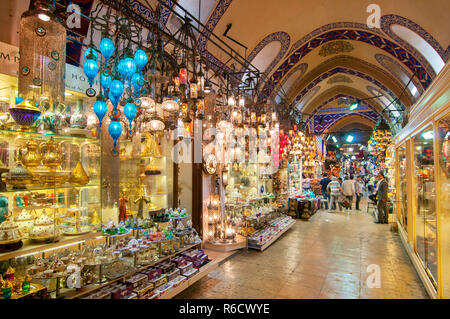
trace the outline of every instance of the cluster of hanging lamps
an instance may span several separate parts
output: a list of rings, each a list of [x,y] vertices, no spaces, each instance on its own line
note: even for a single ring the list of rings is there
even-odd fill
[[[145,85],[145,80],[143,74],[143,70],[147,63],[148,59],[146,52],[138,47],[132,58],[129,49],[119,57],[117,52],[114,60],[114,64],[110,66],[110,61],[116,50],[114,42],[109,37],[103,37],[99,44],[99,50],[104,61],[100,68],[98,63],[100,58],[92,45],[85,51],[85,60],[83,66],[84,73],[86,74],[90,86],[85,93],[91,97],[96,95],[96,91],[92,87],[95,79],[99,72],[100,92],[94,105],[94,112],[98,118],[99,122],[99,127],[101,130],[102,122],[108,110],[106,101],[109,99],[113,107],[110,113],[109,117],[111,121],[108,127],[108,131],[113,140],[114,144],[113,155],[118,155],[117,146],[117,141],[122,134],[123,128],[120,121],[121,115],[119,108],[119,104],[123,96],[127,96],[123,112],[129,123],[129,134],[132,134],[132,123],[137,114],[138,108],[143,104],[140,96]],[[151,100],[146,102],[151,104]]]

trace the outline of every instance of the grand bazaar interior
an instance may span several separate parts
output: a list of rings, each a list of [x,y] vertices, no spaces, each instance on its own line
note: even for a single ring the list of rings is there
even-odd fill
[[[0,41],[0,299],[450,299],[450,65],[450,0],[359,0],[1,0]]]

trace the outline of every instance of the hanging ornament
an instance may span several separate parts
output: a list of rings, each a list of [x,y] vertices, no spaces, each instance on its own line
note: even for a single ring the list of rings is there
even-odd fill
[[[136,96],[139,96],[141,90],[145,83],[145,81],[143,77],[140,73],[134,73],[132,77],[132,84],[135,90]]]
[[[96,93],[94,89],[92,88],[94,79],[98,73],[99,69],[99,67],[96,60],[94,55],[90,52],[85,59],[83,66],[83,70],[86,75],[87,76],[90,87],[86,90],[86,94],[90,97],[94,97]]]
[[[106,66],[107,68],[110,57],[113,55],[115,48],[113,41],[109,38],[106,37],[101,39],[99,47],[100,47],[100,51],[103,56],[105,59],[105,68]]]
[[[117,108],[118,103],[119,103],[124,90],[124,84],[119,80],[115,79],[111,82],[109,90],[109,95],[113,97],[114,98],[114,102],[112,99],[111,102],[112,102],[114,107]]]
[[[128,120],[129,122],[129,133],[131,136],[132,132],[132,122],[135,117],[137,113],[136,105],[133,103],[131,98],[130,97],[127,101],[127,102],[124,107],[124,114]]]
[[[103,71],[100,75],[100,84],[103,89],[104,95],[109,88],[111,84],[112,80],[111,76],[109,75],[105,75]]]
[[[140,72],[148,62],[148,58],[145,52],[141,49],[137,49],[134,55],[134,61],[138,71]]]
[[[101,130],[102,125],[102,121],[107,112],[107,106],[106,101],[104,97],[100,95],[97,99],[97,100],[94,104],[94,112],[99,120],[99,127]]]
[[[112,110],[110,117],[111,121],[108,127],[108,131],[113,140],[113,144],[114,146],[112,152],[113,155],[116,156],[118,155],[117,146],[117,141],[120,136],[122,133],[122,126],[120,121],[120,117],[121,113],[119,110]]]

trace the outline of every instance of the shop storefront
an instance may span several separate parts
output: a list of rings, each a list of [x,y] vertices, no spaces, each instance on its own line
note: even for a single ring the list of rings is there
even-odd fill
[[[448,63],[438,76],[434,83],[418,101],[410,112],[410,121],[395,138],[396,168],[396,213],[401,237],[415,267],[422,279],[430,295],[439,298],[450,298],[450,279],[448,274],[450,245],[449,229],[450,225],[449,182],[450,105],[447,97],[449,92],[450,69]]]

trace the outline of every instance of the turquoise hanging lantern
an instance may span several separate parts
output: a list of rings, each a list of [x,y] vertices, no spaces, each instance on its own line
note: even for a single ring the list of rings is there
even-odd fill
[[[107,105],[106,101],[104,97],[100,95],[97,99],[97,100],[94,104],[94,112],[98,118],[99,120],[99,127],[101,130],[102,125],[102,121],[107,112]]]
[[[109,89],[109,96],[113,104],[114,108],[117,108],[118,104],[119,103],[123,93],[124,89],[124,85],[120,80],[114,79],[111,83]],[[112,100],[111,98],[112,96]]]
[[[136,65],[137,69],[139,72],[144,68],[148,61],[148,58],[145,52],[141,49],[137,49],[134,55],[134,61]]]
[[[113,148],[112,154],[115,156],[119,155],[118,154],[117,147],[117,141],[121,135],[123,129],[120,120],[121,114],[120,110],[114,109],[113,109],[110,114],[111,114],[110,117],[111,121],[108,127],[108,131],[113,140],[114,147]]]
[[[102,72],[100,75],[100,84],[103,89],[103,93],[106,94],[106,92],[109,88],[112,81],[112,79],[110,75],[106,75]]]
[[[102,38],[99,45],[100,51],[103,56],[105,59],[105,67],[109,66],[108,65],[109,60],[113,54],[115,49],[115,47],[113,41],[109,38],[105,37],[103,38]]]
[[[128,100],[124,107],[124,114],[128,120],[129,122],[129,133],[131,136],[132,132],[132,122],[135,117],[137,113],[136,105],[134,103],[133,104],[131,99],[128,99]]]
[[[83,70],[88,79],[88,80],[90,87],[86,90],[86,94],[90,97],[94,97],[96,93],[94,89],[92,88],[94,80],[99,71],[99,67],[96,60],[94,55],[90,52],[85,59],[83,66]]]

